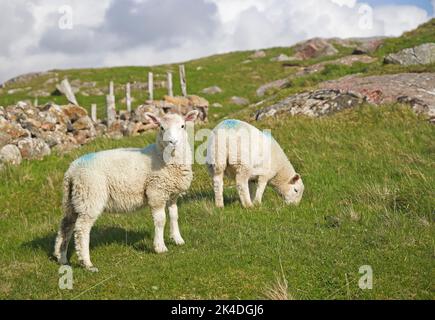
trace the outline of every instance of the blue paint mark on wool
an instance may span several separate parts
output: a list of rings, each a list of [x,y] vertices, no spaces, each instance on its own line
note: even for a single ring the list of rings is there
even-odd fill
[[[86,154],[81,157],[75,161],[79,162],[77,163],[87,163],[91,162],[95,158],[97,154],[95,153],[88,153],[90,154]]]
[[[236,128],[240,126],[240,121],[238,120],[233,119],[229,119],[222,122],[222,127],[230,129],[232,129]]]
[[[265,137],[273,139],[271,132],[272,131],[262,131],[262,132]]]
[[[149,145],[147,147],[140,149],[136,150],[143,154],[145,154],[145,155],[149,153],[150,151],[154,146],[153,144]]]

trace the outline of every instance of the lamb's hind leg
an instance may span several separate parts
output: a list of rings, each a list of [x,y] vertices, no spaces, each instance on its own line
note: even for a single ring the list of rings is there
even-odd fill
[[[224,172],[220,170],[219,171],[215,171],[213,175],[213,186],[215,197],[215,205],[220,208],[224,208],[223,189],[223,180]]]
[[[94,267],[91,261],[89,252],[90,232],[92,227],[97,219],[101,214],[103,212],[107,202],[108,194],[104,185],[104,181],[99,181],[95,178],[99,183],[92,184],[91,182],[81,184],[73,190],[72,203],[74,210],[79,214],[75,224],[74,233],[76,251],[80,262],[85,268],[93,272],[99,271]]]
[[[90,259],[89,247],[90,237],[90,232],[93,225],[97,219],[98,215],[96,216],[92,216],[85,214],[80,214],[77,219],[75,226],[74,232],[75,240],[75,244],[76,250],[80,264],[84,266],[88,270],[97,273],[98,269],[94,267]]]
[[[77,219],[77,215],[71,207],[63,209],[65,210],[65,214],[61,222],[57,236],[55,244],[54,255],[57,259],[59,264],[68,264],[68,260],[67,255],[68,247],[74,228]]]

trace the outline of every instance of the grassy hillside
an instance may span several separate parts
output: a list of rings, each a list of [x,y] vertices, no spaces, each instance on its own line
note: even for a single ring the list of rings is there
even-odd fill
[[[80,155],[91,151],[119,147],[146,145],[153,140],[153,135],[117,141],[99,140],[62,158],[53,155],[42,162],[27,162],[19,168],[10,168],[0,174],[1,232],[0,297],[8,298],[262,298],[269,287],[276,283],[276,277],[286,277],[291,297],[302,299],[373,298],[433,298],[431,287],[432,258],[434,229],[433,224],[435,169],[432,162],[435,155],[434,127],[416,118],[407,108],[395,107],[377,108],[365,107],[323,119],[293,118],[262,124],[263,127],[273,127],[273,133],[304,178],[307,189],[300,207],[285,206],[282,201],[271,189],[267,190],[263,206],[247,211],[240,207],[234,186],[226,189],[225,195],[227,206],[222,210],[214,208],[211,184],[204,167],[194,166],[195,177],[192,188],[180,206],[180,226],[187,245],[178,248],[168,241],[170,253],[158,256],[152,252],[153,227],[149,208],[133,214],[103,215],[94,228],[91,237],[91,252],[94,262],[100,269],[99,274],[91,274],[78,267],[75,254],[72,258],[75,282],[73,291],[58,290],[58,265],[49,259],[60,216],[62,177],[70,162]],[[361,265],[371,265],[374,271],[374,289],[365,291],[358,289],[358,270]]]
[[[25,162],[19,167],[9,167],[0,174],[0,298],[51,299],[131,299],[268,298],[267,292],[285,279],[288,284],[287,297],[298,299],[400,299],[433,299],[434,192],[435,178],[435,127],[412,113],[407,106],[393,105],[378,107],[365,106],[320,119],[301,117],[273,119],[254,124],[262,128],[271,128],[273,136],[283,147],[289,158],[303,177],[306,189],[301,205],[297,207],[287,206],[271,188],[266,189],[263,206],[248,210],[241,208],[233,182],[226,181],[226,209],[214,208],[211,182],[204,166],[195,165],[192,188],[180,204],[180,226],[186,245],[178,248],[170,242],[166,231],[168,254],[157,255],[152,252],[153,226],[149,208],[130,214],[105,214],[98,220],[91,233],[91,255],[100,272],[94,275],[78,267],[76,255],[71,258],[74,274],[74,289],[70,291],[58,289],[58,266],[51,258],[54,239],[61,216],[62,181],[64,172],[75,158],[92,151],[131,146],[140,147],[153,142],[154,132],[139,137],[116,140],[99,139],[64,156],[54,154],[41,161]],[[204,126],[213,127],[222,117],[233,117],[251,121],[252,108],[244,108],[227,103],[232,95],[243,96],[256,103],[255,90],[264,83],[292,75],[295,71],[269,59],[281,53],[291,54],[291,48],[266,49],[267,57],[243,64],[252,52],[240,52],[210,57],[186,63],[189,91],[194,94],[211,85],[218,85],[224,90],[222,94],[207,97],[210,101],[222,103],[224,108],[211,108],[211,121]],[[291,93],[308,89],[321,81],[357,72],[369,74],[409,71],[435,71],[434,66],[410,67],[386,66],[379,61],[369,65],[355,64],[350,67],[332,65],[320,73],[295,80],[291,87],[278,92],[274,100]],[[148,70],[161,75],[170,69],[176,71],[176,66],[166,65],[149,68],[135,67],[58,71],[60,79],[66,76],[71,80],[96,81],[102,88],[112,79],[119,83],[136,80],[145,82]],[[422,27],[418,37],[405,35],[388,43],[384,49],[401,47],[428,35],[433,29],[433,21]],[[359,269],[363,264],[373,267],[373,290],[362,290],[358,287]],[[0,94],[0,105],[6,105],[28,97],[24,92],[12,95]],[[102,106],[104,98],[78,96],[78,100],[86,107],[95,102]],[[20,86],[38,88],[45,79],[35,79],[25,84],[17,84],[6,89]],[[136,104],[145,98],[144,93],[135,92]],[[340,48],[340,53],[335,58],[349,54],[347,48]],[[63,97],[48,97],[59,103],[65,102]],[[300,62],[305,65],[317,63],[321,60]],[[157,97],[164,95],[164,90],[158,90]]]
[[[293,67],[284,67],[282,63],[270,60],[282,53],[289,55],[293,55],[293,47],[288,47],[265,49],[267,57],[256,59],[249,59],[254,51],[235,52],[203,58],[185,63],[188,83],[188,90],[190,94],[201,94],[201,90],[210,86],[217,85],[223,89],[223,93],[205,97],[212,103],[217,102],[223,104],[224,108],[211,110],[211,115],[215,120],[241,108],[229,102],[231,96],[240,96],[248,98],[252,103],[260,100],[255,94],[256,89],[260,86],[271,81],[293,76],[301,66],[307,66],[329,60],[333,60],[348,55],[352,52],[351,48],[335,45],[339,52],[337,55],[302,61],[296,61],[292,62]],[[400,37],[388,39],[372,56],[379,60],[370,64],[355,63],[351,66],[346,66],[334,64],[328,65],[326,69],[318,73],[300,77],[294,79],[290,88],[281,92],[282,95],[305,90],[325,80],[334,79],[349,74],[359,73],[364,74],[381,74],[386,73],[435,71],[435,65],[417,66],[406,67],[394,65],[384,65],[382,59],[386,54],[426,42],[433,42],[433,35],[435,31],[435,18],[411,32],[407,33]],[[78,79],[84,82],[95,81],[98,88],[107,91],[108,85],[111,80],[115,81],[117,106],[118,109],[126,109],[125,105],[119,102],[125,97],[123,86],[128,82],[147,82],[148,72],[152,71],[155,76],[155,81],[164,80],[167,71],[173,71],[175,94],[182,94],[179,86],[178,65],[164,65],[151,67],[124,67],[89,69],[53,70],[58,76],[59,81],[66,77],[71,81]],[[54,75],[46,75],[24,82],[20,82],[9,85],[4,89],[0,89],[0,105],[6,106],[27,99],[34,101],[33,97],[29,96],[29,92],[41,89],[51,93],[55,91],[55,83],[45,84]],[[77,99],[81,105],[89,110],[92,103],[97,103],[99,110],[99,117],[105,117],[105,96],[85,96],[78,92]],[[132,95],[135,100],[133,107],[140,105],[148,98],[145,90],[133,90]],[[52,95],[48,97],[38,97],[39,105],[51,101],[61,104],[68,102],[63,96]],[[155,94],[156,99],[162,98],[166,91],[165,89],[156,89]],[[23,88],[23,91],[12,94],[7,94],[7,90]],[[251,60],[250,64],[245,62]]]

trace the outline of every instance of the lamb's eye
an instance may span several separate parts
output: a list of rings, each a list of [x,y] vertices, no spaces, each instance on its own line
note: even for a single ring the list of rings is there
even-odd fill
[[[184,129],[185,127],[185,125],[182,125],[181,128]]]
[[[163,131],[164,131],[164,130],[163,126],[160,126],[160,130]]]
[[[294,189],[295,192],[298,193],[298,189]]]

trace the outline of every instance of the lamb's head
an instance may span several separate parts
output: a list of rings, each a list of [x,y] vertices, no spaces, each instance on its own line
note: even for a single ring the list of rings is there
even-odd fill
[[[299,174],[295,174],[290,180],[285,182],[284,184],[279,186],[280,191],[283,196],[285,201],[287,204],[291,204],[298,205],[301,200],[304,190],[304,185],[302,181],[302,179]]]
[[[176,150],[184,151],[188,145],[187,122],[194,122],[196,119],[199,113],[196,109],[188,113],[184,116],[176,114],[167,114],[162,117],[158,117],[151,113],[146,113],[146,116],[151,123],[153,123],[159,127],[159,131],[157,137],[157,143],[161,149],[167,152],[171,153]]]

